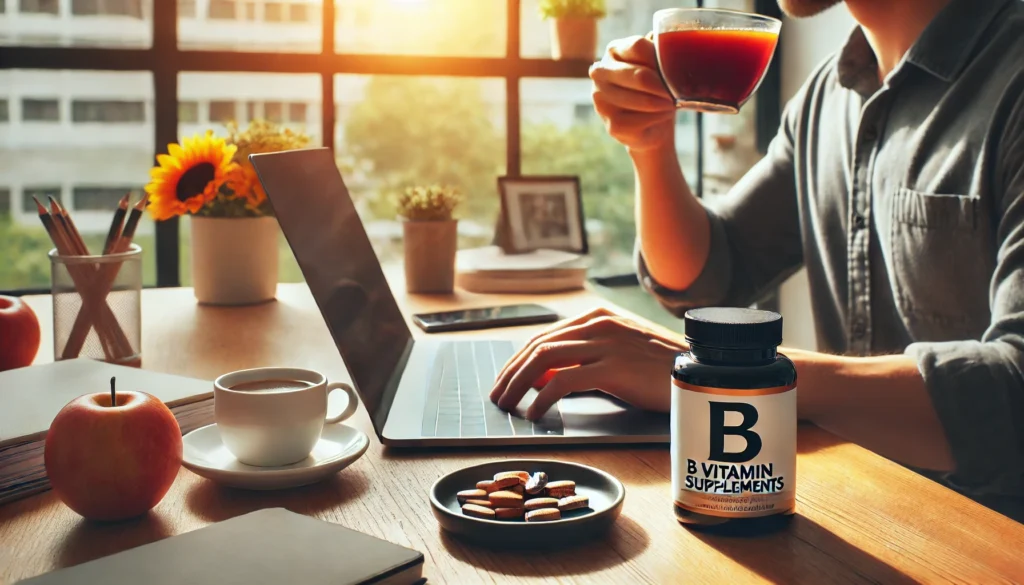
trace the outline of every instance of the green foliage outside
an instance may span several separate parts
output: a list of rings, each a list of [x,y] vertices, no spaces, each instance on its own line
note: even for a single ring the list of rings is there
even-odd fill
[[[606,14],[606,7],[605,0],[539,0],[538,9],[541,16],[546,19],[552,18],[575,17],[584,17],[603,18]]]
[[[51,282],[49,252],[54,247],[41,225],[20,225],[14,222],[9,214],[0,214],[0,274],[0,290],[12,290],[32,288],[49,288]],[[150,235],[140,235],[133,240],[143,248],[143,284],[155,284],[155,256],[154,237]],[[101,249],[105,239],[105,234],[83,234],[83,239],[90,250],[96,251]]]

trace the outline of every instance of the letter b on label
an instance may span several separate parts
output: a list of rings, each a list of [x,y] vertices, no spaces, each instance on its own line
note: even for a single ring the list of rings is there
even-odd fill
[[[749,461],[760,453],[762,446],[762,441],[758,434],[750,430],[758,422],[758,411],[753,405],[744,403],[718,402],[709,402],[710,410],[710,460],[731,463],[741,463]],[[735,435],[745,438],[746,446],[742,452],[726,452],[724,448],[725,435]],[[740,424],[735,426],[726,426],[725,421],[726,412],[738,412],[743,418]]]

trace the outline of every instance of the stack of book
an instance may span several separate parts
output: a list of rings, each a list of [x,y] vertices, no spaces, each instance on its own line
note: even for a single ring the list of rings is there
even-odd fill
[[[106,391],[111,377],[116,377],[119,389],[141,391],[152,395],[166,403],[176,417],[183,434],[213,422],[213,395],[211,382],[152,372],[85,359],[73,359],[50,364],[26,367],[0,373],[0,488],[0,504],[22,498],[49,489],[43,458],[44,441],[51,422],[66,404],[80,395]]]
[[[458,251],[456,284],[464,290],[480,293],[549,293],[583,288],[586,279],[588,264],[587,257],[569,252],[543,249],[521,254],[505,254],[498,245]]]

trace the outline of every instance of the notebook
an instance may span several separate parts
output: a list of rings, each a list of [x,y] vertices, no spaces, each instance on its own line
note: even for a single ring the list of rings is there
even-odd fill
[[[220,585],[363,585],[409,585],[422,582],[424,556],[420,553],[338,525],[277,508],[257,511],[193,531],[21,582],[26,585],[185,585],[215,584]]]
[[[110,364],[82,358],[0,372],[0,484],[0,504],[50,489],[43,463],[43,446],[47,431],[56,414],[70,401],[83,394],[108,391],[110,377],[116,377],[118,390],[136,390],[152,394],[169,406],[176,417],[183,434],[213,422],[212,382]]]

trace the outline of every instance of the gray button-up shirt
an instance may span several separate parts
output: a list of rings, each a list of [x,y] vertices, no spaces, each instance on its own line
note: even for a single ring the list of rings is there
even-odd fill
[[[670,291],[653,281],[639,258],[641,281],[669,308],[678,314],[693,306],[749,305],[802,266],[807,267],[819,347],[825,352],[853,355],[904,353],[916,360],[952,447],[958,470],[942,480],[971,496],[1018,519],[1024,519],[1024,2],[1017,0],[952,0],[927,28],[884,84],[879,82],[875,57],[859,27],[840,53],[821,65],[787,106],[779,132],[765,156],[720,203],[706,206],[712,230],[710,255],[703,272],[687,291]]]

